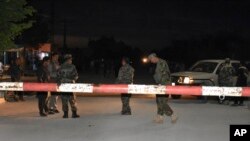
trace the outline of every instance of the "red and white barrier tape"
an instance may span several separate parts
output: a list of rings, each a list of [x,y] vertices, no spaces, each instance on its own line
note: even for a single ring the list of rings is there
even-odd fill
[[[0,82],[0,91],[40,91],[63,92],[71,92],[84,93],[115,94],[125,93],[136,94],[163,94],[184,95],[207,96],[233,96],[238,97],[242,96],[246,97],[250,97],[250,87],[224,87],[204,86],[174,86],[152,85],[140,85],[128,84],[130,85],[124,84],[102,84],[98,85],[92,84],[84,84],[80,83],[72,84],[62,84],[58,86],[54,83],[38,83],[18,82]]]

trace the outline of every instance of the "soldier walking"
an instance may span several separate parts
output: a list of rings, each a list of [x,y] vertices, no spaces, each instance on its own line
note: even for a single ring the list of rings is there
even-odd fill
[[[48,67],[49,74],[50,76],[50,82],[51,82],[55,83],[57,80],[57,73],[60,67],[59,62],[58,60],[59,56],[57,53],[53,53],[51,57],[51,61]],[[54,92],[52,92],[50,97],[49,100],[49,114],[59,113],[59,111],[57,107],[58,93]]]
[[[224,87],[233,87],[234,83],[233,81],[233,77],[235,73],[235,70],[231,64],[231,62],[229,58],[226,58],[222,68],[221,68],[219,72],[218,77],[219,86]],[[226,100],[230,100],[228,98],[223,100],[219,99],[219,104],[223,104]]]
[[[168,65],[166,61],[158,57],[157,56],[155,53],[153,53],[148,56],[149,61],[157,65],[155,70],[154,77],[153,75],[155,82],[159,85],[168,85],[171,83],[170,72]],[[159,123],[163,123],[164,121],[164,115],[170,116],[171,118],[171,122],[175,124],[178,119],[177,115],[176,115],[168,104],[167,101],[168,99],[166,95],[156,95],[157,111],[157,116],[155,117],[154,122]]]
[[[122,60],[122,66],[119,70],[118,76],[116,82],[118,84],[132,84],[133,82],[134,72],[134,68],[129,64],[130,62],[129,58],[125,57]],[[131,96],[131,94],[123,94],[125,93],[121,94],[122,108],[121,114],[124,115],[131,115],[131,109],[129,104]]]
[[[68,54],[67,53],[64,57],[64,63],[63,63],[58,71],[58,85],[59,85],[63,83],[75,83],[78,78],[78,74],[76,68],[72,63],[72,55]],[[69,107],[68,109],[68,104],[69,102],[71,107],[72,113],[72,118],[77,118],[81,117],[77,114],[76,99],[76,97],[74,93],[70,92],[71,93],[61,93],[62,105],[62,109],[64,113],[63,118],[68,118],[68,113]]]

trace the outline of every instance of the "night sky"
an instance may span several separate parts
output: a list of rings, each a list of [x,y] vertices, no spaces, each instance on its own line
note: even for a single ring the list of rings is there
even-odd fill
[[[235,32],[244,38],[249,39],[250,35],[250,5],[248,0],[160,0],[125,0],[123,1],[115,0],[55,0],[55,20],[56,44],[62,44],[62,40],[63,26],[62,22],[65,18],[68,22],[68,46],[74,46],[83,47],[87,46],[88,39],[90,38],[94,39],[104,35],[107,36],[112,36],[119,40],[121,40],[134,47],[147,48],[158,48],[166,46],[171,43],[172,40],[181,40],[193,38],[198,39],[207,35],[212,35],[222,31],[225,32]],[[49,15],[52,0],[35,0],[34,4],[39,13]]]

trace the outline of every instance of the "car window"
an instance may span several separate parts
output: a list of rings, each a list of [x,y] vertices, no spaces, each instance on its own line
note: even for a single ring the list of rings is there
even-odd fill
[[[190,69],[191,71],[198,72],[203,72],[210,73],[214,72],[215,68],[217,67],[218,63],[214,62],[201,62],[197,64]]]

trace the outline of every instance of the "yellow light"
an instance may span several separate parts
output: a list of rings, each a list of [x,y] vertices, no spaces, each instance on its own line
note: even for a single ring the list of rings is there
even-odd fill
[[[148,59],[147,58],[143,58],[142,61],[144,63],[148,63]]]
[[[189,84],[190,82],[190,78],[189,77],[185,77],[183,83],[185,84]]]
[[[184,84],[192,84],[193,83],[193,79],[192,79],[189,77],[185,77],[183,81]]]

